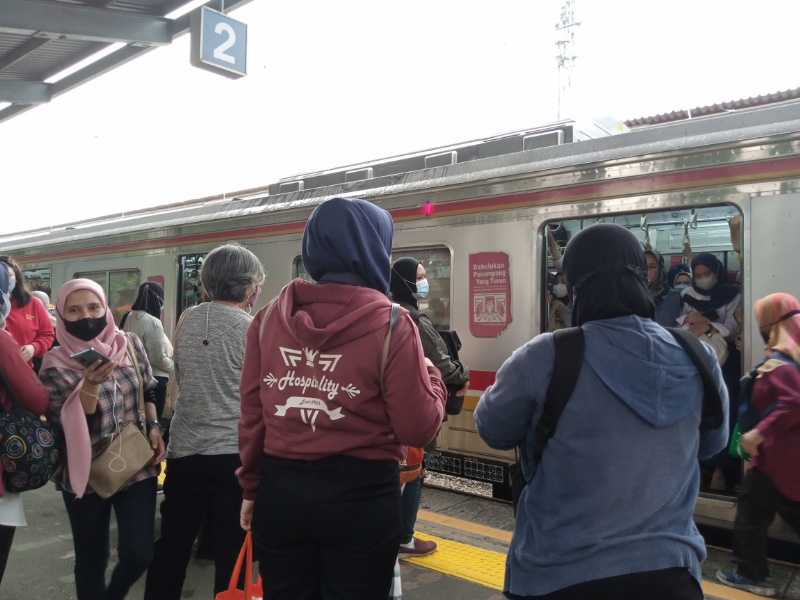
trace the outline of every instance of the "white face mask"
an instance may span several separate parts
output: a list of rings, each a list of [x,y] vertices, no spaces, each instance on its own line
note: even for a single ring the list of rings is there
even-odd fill
[[[708,291],[716,285],[717,281],[717,277],[712,275],[708,277],[700,278],[695,277],[694,284],[699,288],[703,290]]]
[[[556,297],[561,298],[565,297],[567,294],[567,288],[566,284],[562,283],[557,283],[553,285],[553,293]]]

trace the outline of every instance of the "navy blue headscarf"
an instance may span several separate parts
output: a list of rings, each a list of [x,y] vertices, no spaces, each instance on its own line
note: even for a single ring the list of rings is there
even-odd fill
[[[387,294],[390,282],[390,257],[393,238],[393,222],[389,213],[367,201],[359,199],[334,198],[319,205],[312,213],[305,228],[302,244],[302,259],[305,269],[314,280],[321,283],[343,283],[368,287]]]
[[[676,263],[671,266],[667,274],[667,284],[670,288],[674,288],[675,284],[675,280],[679,273],[688,273],[691,277],[691,269],[687,264],[683,263]]]
[[[643,247],[634,234],[622,226],[609,223],[601,223],[590,226],[574,235],[567,244],[564,255],[564,270],[568,288],[573,298],[572,326],[579,326],[590,321],[632,315],[655,319],[655,307],[646,282],[647,267]]]
[[[691,266],[693,272],[695,267],[699,265],[705,266],[715,274],[717,282],[710,290],[704,290],[696,286],[692,275],[692,288],[700,295],[709,297],[709,300],[699,300],[688,294],[683,294],[683,301],[699,312],[705,312],[718,309],[726,305],[734,299],[739,292],[739,287],[727,283],[727,274],[722,264],[716,256],[708,252],[696,254],[692,257]]]

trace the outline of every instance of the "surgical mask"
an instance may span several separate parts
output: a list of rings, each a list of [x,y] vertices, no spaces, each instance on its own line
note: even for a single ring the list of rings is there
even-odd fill
[[[247,302],[248,307],[253,307],[257,302],[259,297],[262,290],[261,286],[257,284],[255,291],[248,297]]]
[[[705,291],[712,289],[716,285],[717,281],[716,276],[712,276],[708,277],[700,278],[695,277],[694,282],[697,287]]]
[[[567,288],[566,284],[562,283],[557,283],[553,285],[553,293],[556,297],[561,298],[567,296]]]
[[[417,292],[413,293],[413,296],[418,299],[422,299],[428,296],[429,290],[429,284],[426,278],[417,281],[416,284]]]
[[[682,283],[684,284],[676,284],[674,287],[675,290],[680,292],[681,291],[687,288],[688,288],[688,284]]]
[[[84,341],[89,341],[95,338],[104,330],[107,325],[107,319],[105,314],[101,317],[97,318],[83,318],[76,321],[63,321],[66,331],[70,334]]]
[[[9,315],[11,308],[11,304],[10,295],[7,293],[3,293],[2,296],[4,304],[0,307],[0,313],[3,317],[7,317]]]
[[[9,278],[9,287],[8,291],[9,295],[15,288],[16,284],[16,279],[14,278]]]

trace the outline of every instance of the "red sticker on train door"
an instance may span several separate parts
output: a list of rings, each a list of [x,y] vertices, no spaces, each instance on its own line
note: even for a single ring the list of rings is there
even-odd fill
[[[476,337],[495,337],[501,334],[512,320],[509,266],[508,254],[501,252],[483,252],[469,255],[470,275],[470,304],[471,308],[470,327],[471,334]]]

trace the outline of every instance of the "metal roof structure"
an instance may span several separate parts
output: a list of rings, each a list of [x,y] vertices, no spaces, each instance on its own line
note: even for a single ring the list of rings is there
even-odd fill
[[[189,4],[191,0],[0,0],[0,123],[60,95],[158,47],[170,44],[177,37],[189,31],[189,13],[173,18],[166,17]],[[209,0],[204,5],[221,12],[228,12],[252,0]],[[103,52],[111,52],[88,64],[91,57]]]
[[[788,90],[735,100],[683,110],[626,120],[624,124],[631,129],[637,129],[643,127],[663,124],[682,120],[715,115],[769,105],[792,101],[800,98],[800,87]]]

